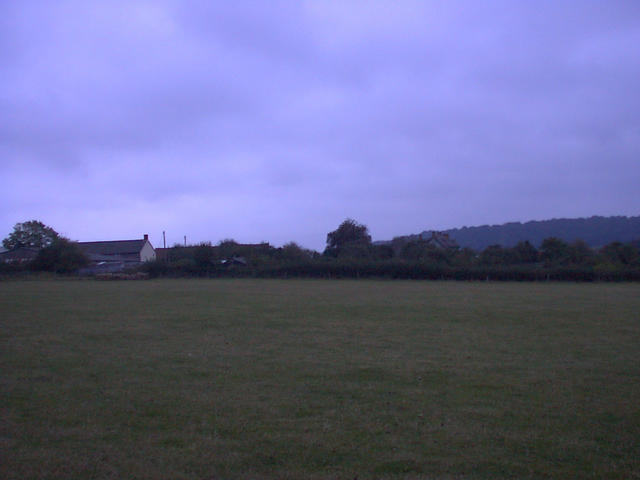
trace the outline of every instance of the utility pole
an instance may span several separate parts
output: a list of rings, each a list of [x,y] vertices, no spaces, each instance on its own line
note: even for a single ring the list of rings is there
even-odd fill
[[[163,248],[167,249],[166,248],[166,240],[165,231],[162,232],[163,236]]]
[[[186,248],[187,244],[186,239],[186,234],[184,237],[184,245]]]

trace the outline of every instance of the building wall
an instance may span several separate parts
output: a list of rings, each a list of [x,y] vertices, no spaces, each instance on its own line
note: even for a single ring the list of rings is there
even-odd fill
[[[38,250],[34,249],[21,247],[13,250],[5,251],[0,254],[0,262],[7,263],[25,263],[34,260],[38,254]]]
[[[156,256],[155,251],[151,245],[150,242],[146,241],[143,246],[143,247],[140,252],[140,260],[141,262],[152,261],[156,259]]]

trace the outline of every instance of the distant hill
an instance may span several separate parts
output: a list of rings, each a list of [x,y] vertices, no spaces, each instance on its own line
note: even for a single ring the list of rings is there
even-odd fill
[[[527,240],[537,247],[547,237],[556,237],[571,243],[579,238],[592,247],[600,247],[615,241],[619,241],[623,243],[640,240],[640,216],[627,217],[623,216],[604,217],[600,216],[593,216],[589,218],[565,219],[555,219],[540,221],[530,221],[525,223],[515,222],[499,225],[467,227],[452,229],[444,231],[462,247],[467,247],[477,250],[484,250],[487,246],[497,244],[508,247],[516,245],[518,242]]]
[[[596,248],[617,241],[624,243],[633,242],[640,246],[640,216],[613,216],[609,217],[593,216],[589,218],[565,219],[555,219],[540,221],[530,221],[525,223],[513,222],[500,225],[489,225],[457,228],[443,231],[462,248],[468,247],[480,251],[491,245],[499,245],[510,247],[521,241],[528,241],[538,248],[545,238],[554,237],[570,242],[580,239],[586,242],[590,246]],[[421,238],[426,239],[431,237],[432,231],[425,230],[419,234],[409,235],[398,237],[409,241]],[[380,245],[391,244],[391,241],[375,241]]]

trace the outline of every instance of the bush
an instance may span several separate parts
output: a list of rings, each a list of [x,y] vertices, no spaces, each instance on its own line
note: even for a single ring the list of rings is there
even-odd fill
[[[37,256],[32,263],[33,270],[56,272],[57,273],[71,273],[88,264],[89,260],[79,248],[76,243],[61,237],[54,240],[52,244],[40,250]]]

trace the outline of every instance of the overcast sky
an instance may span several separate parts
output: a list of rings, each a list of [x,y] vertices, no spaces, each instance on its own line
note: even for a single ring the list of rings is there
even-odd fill
[[[37,218],[73,240],[130,239],[148,233],[154,246],[162,246],[162,231],[166,229],[168,246],[186,237],[189,243],[233,238],[241,242],[268,241],[276,246],[292,240],[310,248],[323,249],[327,234],[348,216],[368,226],[375,240],[426,230],[548,218],[640,214],[640,3],[636,1],[347,1],[105,1],[48,1],[6,1],[0,8],[0,238],[7,236],[15,223]]]

